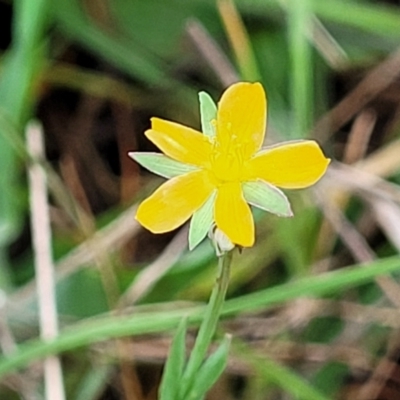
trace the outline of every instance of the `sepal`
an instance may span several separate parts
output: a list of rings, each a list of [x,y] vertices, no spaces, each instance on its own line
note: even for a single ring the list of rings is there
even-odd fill
[[[180,162],[168,157],[163,154],[150,152],[129,152],[128,156],[134,160],[142,166],[152,172],[158,175],[168,179],[185,174],[199,169],[198,167]]]
[[[206,236],[209,232],[212,226],[214,219],[213,213],[216,191],[214,191],[201,208],[194,213],[190,223],[189,234],[189,250],[193,250]]]
[[[243,193],[245,198],[248,203],[256,207],[277,215],[283,217],[289,217],[293,216],[290,204],[285,194],[281,190],[266,182],[261,180],[246,182],[242,184]]]
[[[217,107],[213,100],[209,94],[205,92],[200,92],[199,95],[200,106],[201,122],[202,130],[205,135],[211,138],[215,137],[216,133],[216,129],[215,124],[217,116]]]

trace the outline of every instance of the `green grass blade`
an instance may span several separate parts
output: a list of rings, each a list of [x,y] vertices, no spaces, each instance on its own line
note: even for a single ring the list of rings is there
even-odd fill
[[[351,268],[347,268],[317,276],[305,277],[296,281],[270,288],[246,295],[227,301],[224,308],[223,313],[232,314],[246,310],[257,310],[267,306],[275,305],[296,298],[306,296],[321,296],[348,288],[348,287],[360,285],[370,281],[379,275],[386,274],[400,270],[400,258],[396,256],[378,260],[370,264],[362,266],[356,266]]]
[[[294,119],[290,137],[297,138],[305,137],[312,124],[313,114],[313,73],[312,50],[308,39],[311,28],[311,7],[310,0],[299,0],[292,2],[288,2],[286,8],[288,19],[288,33],[289,49],[291,61],[291,76],[290,91],[292,108],[294,115]]]
[[[364,2],[345,0],[326,1],[314,0],[310,0],[311,4],[314,13],[323,20],[333,22],[342,25],[361,29],[367,32],[398,38],[400,35],[399,29],[400,19],[400,13],[398,7],[391,7],[388,5],[377,4],[369,2]],[[240,10],[244,12],[255,12],[279,15],[279,3],[283,0],[238,0],[237,5]],[[291,1],[287,1],[290,6],[298,2]]]
[[[33,2],[29,0],[14,1],[13,40],[10,49],[4,59],[0,81],[0,113],[6,116],[10,123],[20,129],[28,117],[32,103],[32,91],[39,72],[44,64],[45,56],[43,43],[48,14],[48,0],[38,0]],[[0,268],[6,270],[7,258],[4,247],[13,239],[20,228],[22,214],[19,209],[18,201],[14,200],[19,197],[15,191],[15,184],[17,176],[17,167],[15,151],[5,136],[8,132],[8,127],[0,123],[0,156],[1,164],[0,185],[0,257],[2,261]],[[4,289],[10,286],[7,277],[7,272],[2,271],[1,284]]]
[[[398,8],[390,7],[386,5],[375,4],[368,2],[360,2],[344,0],[338,0],[327,2],[322,2],[318,0],[312,0],[313,11],[323,19],[360,29],[365,31],[388,36],[396,37],[400,36],[399,28],[400,20],[400,13]]]
[[[116,316],[100,317],[89,321],[76,324],[64,329],[56,340],[47,343],[39,340],[33,340],[21,345],[15,353],[5,358],[0,358],[0,378],[25,366],[33,361],[47,356],[109,339],[131,335],[160,332],[174,328],[183,317],[187,316],[190,323],[197,323],[202,320],[205,306],[201,306],[173,311],[146,313],[120,317]],[[225,303],[222,314],[226,316],[242,312],[247,312],[261,310],[299,297],[310,296],[322,296],[366,283],[378,276],[400,271],[400,259],[397,255],[372,262],[366,265],[350,267],[316,276],[307,277],[294,281],[230,300]]]

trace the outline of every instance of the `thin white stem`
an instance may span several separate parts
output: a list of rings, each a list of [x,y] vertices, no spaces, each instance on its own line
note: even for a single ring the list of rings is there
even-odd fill
[[[58,336],[58,324],[54,278],[54,269],[51,244],[51,232],[47,194],[46,175],[40,164],[34,162],[29,168],[30,203],[31,215],[31,225],[36,279],[39,310],[39,318],[41,338],[46,341],[50,341]],[[65,400],[64,384],[60,360],[57,356],[50,356],[44,360],[45,400]],[[26,132],[28,150],[33,159],[39,160],[44,158],[44,144],[41,126],[37,123],[29,123]]]

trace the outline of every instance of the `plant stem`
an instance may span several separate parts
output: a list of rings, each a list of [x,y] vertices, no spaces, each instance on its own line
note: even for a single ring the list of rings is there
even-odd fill
[[[225,298],[229,282],[230,268],[232,258],[233,250],[221,255],[218,259],[218,269],[216,281],[206,309],[204,318],[202,322],[193,348],[183,376],[182,385],[182,394],[186,394],[189,390],[194,377],[205,358],[210,344],[215,332]],[[185,398],[185,396],[181,396],[181,398]]]

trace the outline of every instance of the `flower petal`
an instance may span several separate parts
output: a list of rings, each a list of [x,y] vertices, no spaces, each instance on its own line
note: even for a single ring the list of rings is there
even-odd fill
[[[217,140],[221,147],[221,152],[231,152],[237,150],[241,151],[241,155],[245,161],[256,153],[261,147],[264,139],[266,127],[267,105],[264,89],[260,83],[238,83],[229,87],[224,93],[219,103],[217,119]]]
[[[198,169],[197,167],[174,160],[160,153],[142,152],[129,152],[128,155],[130,157],[143,167],[156,174],[169,179]]]
[[[251,247],[254,243],[254,223],[251,211],[243,196],[241,186],[239,182],[233,182],[219,186],[215,202],[214,217],[217,227],[228,236],[229,239],[235,244],[245,247]]]
[[[261,179],[275,186],[293,189],[307,187],[317,182],[325,172],[331,159],[326,158],[318,144],[314,141],[293,141],[266,149],[249,161],[246,167],[246,177],[253,179]]]
[[[215,136],[216,130],[215,122],[217,117],[217,107],[213,100],[209,94],[205,92],[199,92],[200,109],[201,119],[202,131],[204,135],[211,137],[211,138]]]
[[[193,250],[207,235],[213,223],[214,219],[213,211],[216,194],[216,190],[215,189],[207,200],[198,210],[194,212],[193,216],[190,222],[189,237],[189,250]]]
[[[277,188],[263,181],[259,180],[258,181],[246,182],[242,184],[243,193],[246,201],[254,206],[282,217],[289,217],[293,215],[290,204],[285,194]]]
[[[144,227],[154,233],[162,233],[170,231],[178,227],[188,220],[196,210],[200,208],[210,195],[215,188],[210,181],[207,172],[203,170],[198,170],[173,178],[162,185],[148,198],[141,203],[137,211],[136,218]]]
[[[210,157],[212,146],[210,141],[206,136],[195,130],[176,123],[156,118],[152,118],[152,129],[146,131],[145,133],[149,140],[150,140],[168,156],[178,161],[185,163],[204,167],[209,165]]]

